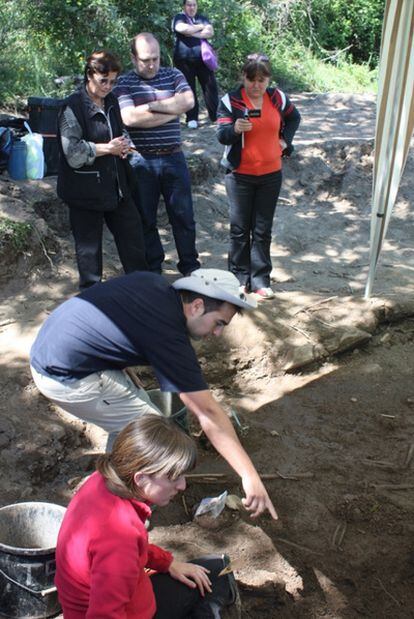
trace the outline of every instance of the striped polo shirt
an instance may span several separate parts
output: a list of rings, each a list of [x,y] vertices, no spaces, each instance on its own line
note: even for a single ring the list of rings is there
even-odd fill
[[[121,76],[118,81],[114,93],[118,98],[121,110],[131,106],[138,106],[150,102],[170,98],[176,94],[188,91],[190,88],[183,74],[175,68],[160,67],[159,71],[153,79],[142,79],[134,69]],[[150,128],[128,127],[128,131],[137,150],[144,153],[150,149],[174,149],[181,145],[180,121],[178,117],[161,126]]]

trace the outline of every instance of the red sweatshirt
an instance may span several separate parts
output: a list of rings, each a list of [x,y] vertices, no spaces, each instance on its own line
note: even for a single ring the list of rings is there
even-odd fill
[[[59,533],[56,552],[56,584],[65,619],[152,619],[157,609],[150,578],[143,569],[147,567],[160,572],[167,572],[172,560],[172,555],[158,547],[149,543],[144,523],[151,513],[150,508],[145,504],[136,500],[123,499],[109,492],[100,473],[94,473],[81,488],[69,504]]]

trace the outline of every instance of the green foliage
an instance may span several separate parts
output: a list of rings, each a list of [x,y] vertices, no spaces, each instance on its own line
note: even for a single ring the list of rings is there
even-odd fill
[[[371,67],[377,65],[384,9],[384,0],[294,0],[290,4],[288,26],[300,39],[318,58],[338,61],[346,57],[351,61],[357,63],[369,63]]]
[[[333,89],[348,90],[371,89],[378,59],[384,0],[200,0],[200,11],[209,17],[215,28],[214,44],[220,55],[219,81],[223,90],[238,81],[241,66],[247,54],[260,49],[270,56],[278,82],[288,88],[319,90]],[[179,0],[176,5],[166,0],[0,0],[0,105],[23,103],[27,96],[62,96],[67,93],[55,87],[55,77],[81,75],[85,59],[94,49],[106,47],[119,54],[126,68],[130,65],[129,39],[139,31],[152,31],[160,41],[163,63],[171,65],[173,46],[171,19],[182,8]]]
[[[7,218],[0,218],[0,255],[4,251],[10,248],[17,252],[21,252],[27,249],[32,229],[32,225],[27,223],[18,222]]]

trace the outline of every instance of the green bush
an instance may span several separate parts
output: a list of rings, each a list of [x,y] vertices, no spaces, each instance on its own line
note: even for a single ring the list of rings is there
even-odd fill
[[[9,249],[10,248],[16,252],[20,253],[28,248],[29,241],[32,230],[32,224],[19,222],[3,217],[0,220],[0,254]]]
[[[200,0],[200,12],[207,14],[215,27],[214,44],[220,55],[219,83],[224,90],[237,82],[244,57],[253,51],[263,51],[271,57],[278,82],[289,88],[315,90],[372,90],[378,58],[384,0]],[[182,8],[179,0],[175,6],[165,0],[0,0],[0,42],[2,53],[0,60],[0,105],[22,105],[29,95],[60,96],[66,92],[56,87],[54,78],[81,74],[86,56],[98,47],[107,47],[119,54],[126,68],[130,66],[129,39],[139,31],[152,31],[160,41],[163,62],[168,64],[172,62],[173,39],[170,19]]]

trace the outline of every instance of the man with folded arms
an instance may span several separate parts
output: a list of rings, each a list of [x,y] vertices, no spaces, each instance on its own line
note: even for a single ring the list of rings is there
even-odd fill
[[[176,69],[160,67],[160,50],[158,42],[151,33],[140,33],[131,41],[131,52],[134,69],[121,77],[114,92],[118,98],[122,117],[138,153],[130,160],[137,174],[136,200],[143,223],[147,263],[151,272],[161,273],[165,255],[157,227],[157,212],[160,196],[163,196],[168,216],[172,229],[179,260],[176,268],[185,276],[200,266],[195,244],[195,225],[189,172],[181,146],[180,115],[193,107],[194,99],[191,89],[182,73]]]

